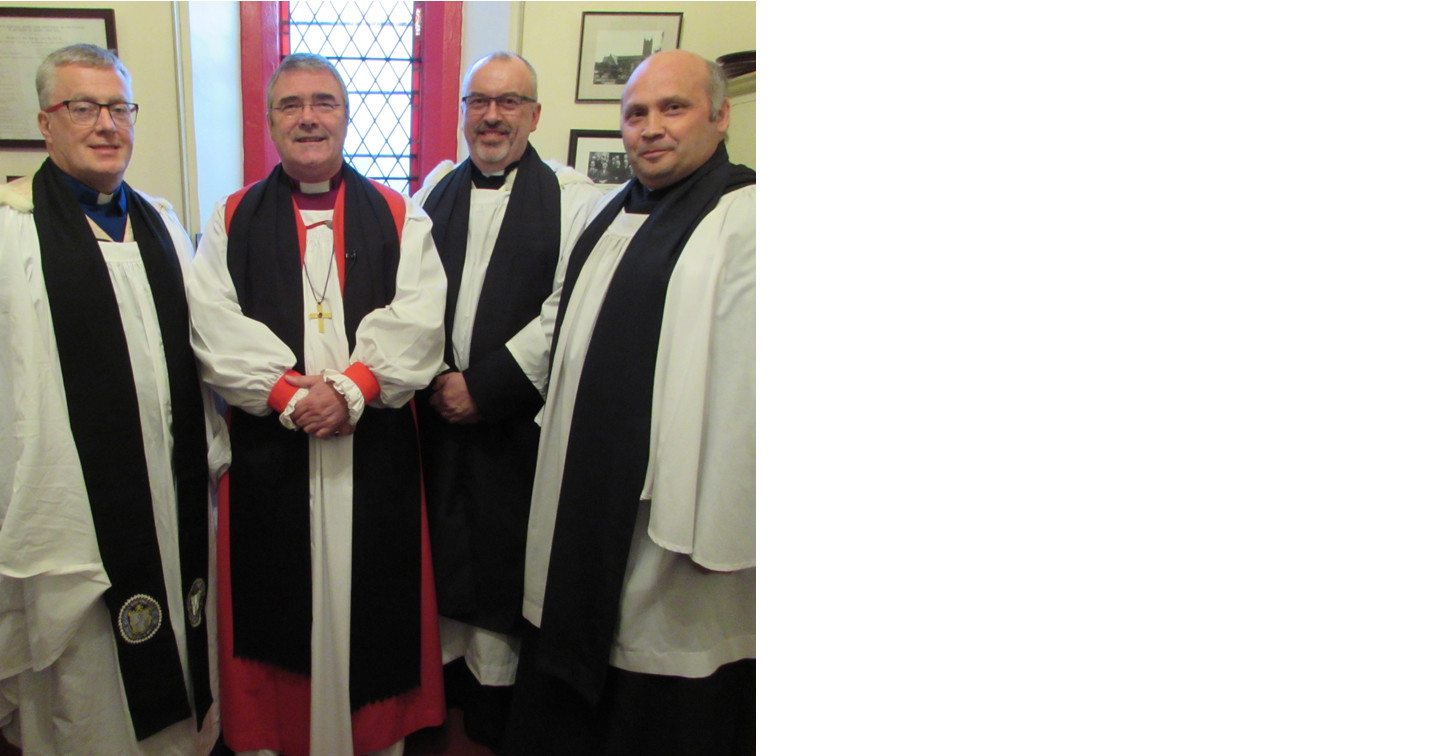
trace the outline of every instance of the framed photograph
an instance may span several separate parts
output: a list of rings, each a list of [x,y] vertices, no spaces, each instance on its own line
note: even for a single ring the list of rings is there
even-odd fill
[[[584,12],[578,68],[576,102],[617,102],[630,75],[643,59],[656,52],[679,49],[682,13],[660,13]]]
[[[115,15],[114,9],[2,7],[0,11],[0,148],[45,147],[36,123],[35,74],[40,64],[51,52],[71,44],[88,43],[110,50],[117,50]]]
[[[629,180],[632,176],[619,131],[595,130],[571,130],[569,144],[568,163],[585,174],[595,183],[605,185],[619,185]]]

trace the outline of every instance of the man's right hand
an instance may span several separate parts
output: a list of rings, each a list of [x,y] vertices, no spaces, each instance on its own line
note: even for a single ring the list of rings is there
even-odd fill
[[[308,389],[308,394],[297,402],[290,418],[297,428],[313,437],[321,439],[330,438],[355,432],[349,423],[349,410],[344,398],[334,387],[325,382],[323,376],[315,375],[294,376],[288,374],[285,380],[298,387]]]

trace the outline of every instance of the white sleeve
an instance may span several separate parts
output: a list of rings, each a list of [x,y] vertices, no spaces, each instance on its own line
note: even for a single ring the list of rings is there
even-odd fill
[[[201,388],[207,443],[207,462],[212,481],[218,481],[230,465],[231,455],[227,427],[217,407],[211,392],[202,380]],[[166,224],[175,248],[184,280],[188,288],[195,253],[189,235],[168,203],[152,202]]]
[[[51,666],[72,641],[87,612],[99,601],[109,582],[101,561],[79,459],[68,424],[61,372],[40,265],[39,243],[31,214],[0,206],[0,359],[0,425],[7,437],[0,445],[0,620],[0,698],[14,692],[11,676]],[[0,699],[0,720],[9,716],[15,701]]]
[[[613,194],[586,180],[577,181],[562,181],[561,228],[561,246],[550,297],[543,303],[539,315],[508,341],[506,345],[518,365],[542,395],[547,392],[550,362],[550,351],[560,299],[571,252],[593,216]]]
[[[554,285],[556,291],[562,287],[569,256],[580,236],[586,228],[593,213],[598,211],[598,205],[602,199],[607,199],[612,195],[603,187],[586,179],[563,183],[561,211],[562,233],[560,253]]]
[[[396,274],[395,293],[391,303],[366,315],[358,325],[351,359],[365,365],[379,383],[380,395],[375,402],[384,407],[399,407],[409,400],[415,391],[428,385],[440,367],[444,347],[443,323],[446,294],[446,277],[431,235],[431,221],[418,204],[407,199],[407,214],[400,240],[401,252]]]
[[[648,530],[651,540],[665,549],[689,555],[696,563],[713,570],[730,571],[755,567],[755,330],[756,272],[755,189],[752,185],[729,193],[694,230],[669,280],[656,362],[649,465],[641,498],[653,502]]]
[[[296,362],[296,357],[290,348],[264,324],[243,314],[227,265],[228,235],[225,226],[225,205],[223,201],[217,206],[201,239],[187,283],[187,295],[191,318],[191,342],[200,366],[202,380],[231,405],[253,415],[264,416],[272,411],[267,402],[273,387]]]
[[[456,168],[457,164],[450,160],[443,160],[433,168],[423,181],[421,187],[412,197],[413,203],[418,207],[422,208],[435,187],[443,178]]]

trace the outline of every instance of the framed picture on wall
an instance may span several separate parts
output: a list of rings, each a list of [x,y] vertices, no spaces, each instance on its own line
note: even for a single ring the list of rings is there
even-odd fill
[[[632,176],[619,131],[599,130],[570,130],[568,163],[586,175],[597,184],[608,185],[619,185],[629,180]]]
[[[71,44],[88,43],[110,50],[117,50],[115,15],[114,9],[3,7],[0,11],[0,55],[4,65],[0,67],[0,148],[45,147],[36,123],[35,74],[40,64],[51,52]]]
[[[615,102],[620,100],[624,86],[630,75],[643,59],[656,52],[679,49],[682,13],[658,13],[584,12],[578,64],[576,102]]]

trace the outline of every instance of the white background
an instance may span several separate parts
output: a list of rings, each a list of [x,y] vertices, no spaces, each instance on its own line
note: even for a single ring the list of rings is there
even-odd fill
[[[1440,82],[1440,14],[1427,3],[1222,2],[1001,2],[826,12],[811,4],[763,2],[757,23],[767,82],[760,350],[761,639],[761,753],[1166,754],[1433,754],[1440,750]]]

